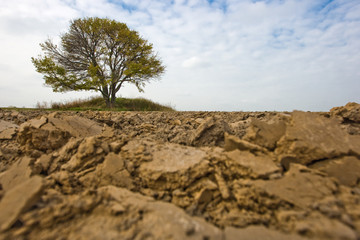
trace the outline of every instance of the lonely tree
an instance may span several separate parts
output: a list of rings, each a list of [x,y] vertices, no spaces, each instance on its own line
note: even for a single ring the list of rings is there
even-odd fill
[[[135,85],[141,93],[146,83],[159,77],[164,72],[165,68],[159,58],[153,51],[152,45],[146,40],[140,37],[138,32],[129,29],[126,24],[112,20],[99,18],[85,18],[71,21],[70,26],[68,31],[60,36],[61,40],[59,46],[48,40],[40,44],[44,55],[37,58],[32,58],[36,71],[44,75],[45,85],[51,86],[55,92],[75,91],[86,90],[92,90],[100,92],[106,102],[107,107],[113,107],[116,99],[116,94],[124,84],[129,83],[135,84]]]

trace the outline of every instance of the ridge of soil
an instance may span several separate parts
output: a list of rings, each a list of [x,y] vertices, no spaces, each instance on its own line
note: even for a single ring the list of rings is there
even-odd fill
[[[316,113],[296,111],[290,113],[272,112],[102,112],[92,111],[68,112],[0,110],[0,239],[225,239],[360,239],[360,104],[350,103],[345,106],[334,108],[326,113]]]

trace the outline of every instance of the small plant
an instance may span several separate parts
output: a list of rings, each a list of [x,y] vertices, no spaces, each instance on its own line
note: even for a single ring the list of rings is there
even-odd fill
[[[38,102],[37,101],[36,108],[39,109],[44,109],[48,108],[48,106],[47,102],[43,101],[42,103]]]

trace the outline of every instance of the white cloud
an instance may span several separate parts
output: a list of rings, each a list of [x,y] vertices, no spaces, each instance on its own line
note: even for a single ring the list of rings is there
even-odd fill
[[[326,5],[326,0],[319,1],[307,0],[302,1],[290,0],[283,1],[215,0],[211,4],[205,0],[178,0],[172,1],[150,0],[15,0],[0,2],[0,43],[2,47],[0,101],[2,105],[34,106],[37,101],[51,100],[55,101],[80,96],[76,93],[55,94],[49,89],[42,86],[43,81],[31,65],[30,58],[37,55],[40,51],[38,44],[49,36],[55,38],[60,33],[66,31],[70,19],[85,16],[109,17],[126,23],[151,42],[167,67],[167,71],[160,82],[154,82],[146,87],[144,96],[159,102],[174,104],[180,110],[290,110],[294,109],[315,110],[327,110],[334,105],[342,105],[349,101],[360,101],[360,95],[354,89],[360,89],[359,72],[360,56],[356,53],[360,52],[360,2],[356,0],[335,0]],[[128,86],[118,93],[123,96],[139,96],[135,88]],[[19,94],[10,94],[11,90]]]
[[[183,60],[182,66],[185,68],[191,68],[202,67],[208,65],[208,63],[204,60],[196,56],[189,58],[184,61]]]

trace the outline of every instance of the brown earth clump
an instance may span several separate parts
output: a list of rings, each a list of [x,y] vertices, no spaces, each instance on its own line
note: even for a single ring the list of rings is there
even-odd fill
[[[231,112],[61,112],[0,110],[0,239],[220,239],[224,240],[241,239],[360,239],[360,104],[351,103],[343,107],[334,108],[328,113],[314,113],[297,111],[290,113],[265,112],[261,113]]]

